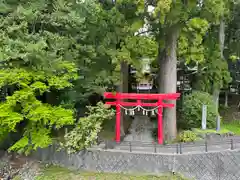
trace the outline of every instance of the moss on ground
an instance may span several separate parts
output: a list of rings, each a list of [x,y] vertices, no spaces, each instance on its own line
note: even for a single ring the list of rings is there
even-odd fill
[[[152,176],[150,175],[135,175],[119,174],[103,173],[83,172],[72,171],[67,169],[54,166],[50,166],[52,167],[45,168],[42,175],[36,178],[36,180],[60,180],[58,179],[65,180],[185,180],[187,179],[180,177],[182,176],[174,175]]]

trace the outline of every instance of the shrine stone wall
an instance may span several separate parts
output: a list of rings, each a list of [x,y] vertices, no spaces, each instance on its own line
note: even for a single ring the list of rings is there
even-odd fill
[[[220,152],[197,153],[187,154],[162,154],[146,153],[126,152],[106,150],[100,150],[94,149],[82,151],[74,154],[69,155],[64,151],[57,151],[53,146],[46,149],[41,149],[32,155],[43,162],[82,170],[102,172],[121,173],[135,173],[157,174],[173,172],[181,174],[186,177],[201,180],[240,180],[240,150],[234,150],[232,151],[228,150]]]

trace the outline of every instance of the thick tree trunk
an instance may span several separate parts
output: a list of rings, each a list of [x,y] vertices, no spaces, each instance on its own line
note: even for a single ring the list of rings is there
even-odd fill
[[[225,24],[224,19],[221,19],[219,33],[220,49],[222,59],[224,59],[224,52],[225,36]],[[226,90],[225,93],[225,101],[224,106],[227,107],[228,107],[228,90]]]
[[[176,93],[177,89],[177,52],[176,54],[177,46],[177,42],[179,34],[179,31],[177,27],[176,27],[167,32],[169,33],[168,34],[165,40],[165,49],[162,51],[159,50],[159,64],[160,68],[159,87],[159,93]],[[165,140],[170,140],[175,138],[177,133],[176,120],[176,101],[168,101],[168,103],[171,103],[175,105],[174,108],[165,108],[163,114],[164,126],[164,130]]]
[[[121,65],[121,82],[119,92],[128,93],[128,85],[129,83],[128,81],[129,77],[128,79],[129,73],[129,66],[126,62],[122,62]],[[124,136],[125,135],[124,126],[124,120],[126,119],[125,115],[126,116],[123,110],[121,112],[121,136]]]
[[[224,49],[225,33],[225,23],[223,17],[220,22],[219,29],[219,46],[220,50],[221,58],[224,59],[224,53],[223,55]],[[213,85],[213,96],[216,107],[216,111],[218,112],[219,105],[219,101],[220,87],[217,85]],[[217,81],[216,83],[218,83]]]

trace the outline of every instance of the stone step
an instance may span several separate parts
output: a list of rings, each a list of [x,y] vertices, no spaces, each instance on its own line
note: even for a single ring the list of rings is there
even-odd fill
[[[124,141],[141,141],[145,142],[147,141],[152,142],[153,140],[152,133],[153,127],[154,129],[154,124],[150,121],[148,116],[141,116],[138,115],[134,116],[134,119],[129,129],[130,134],[127,135],[124,139]]]

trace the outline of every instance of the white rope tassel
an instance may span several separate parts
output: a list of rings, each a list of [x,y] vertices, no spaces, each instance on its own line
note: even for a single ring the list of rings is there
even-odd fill
[[[156,115],[155,114],[154,110],[150,111],[152,112],[152,116]]]
[[[153,115],[158,114],[158,108],[162,106],[158,106],[152,109],[146,109],[139,105],[134,107],[130,109],[124,107],[120,105],[119,105],[124,111],[125,109],[125,114],[128,115],[135,115],[135,110],[141,111],[141,110],[143,111],[143,115],[148,115],[150,113]]]
[[[140,111],[140,107],[138,105],[137,110]]]

